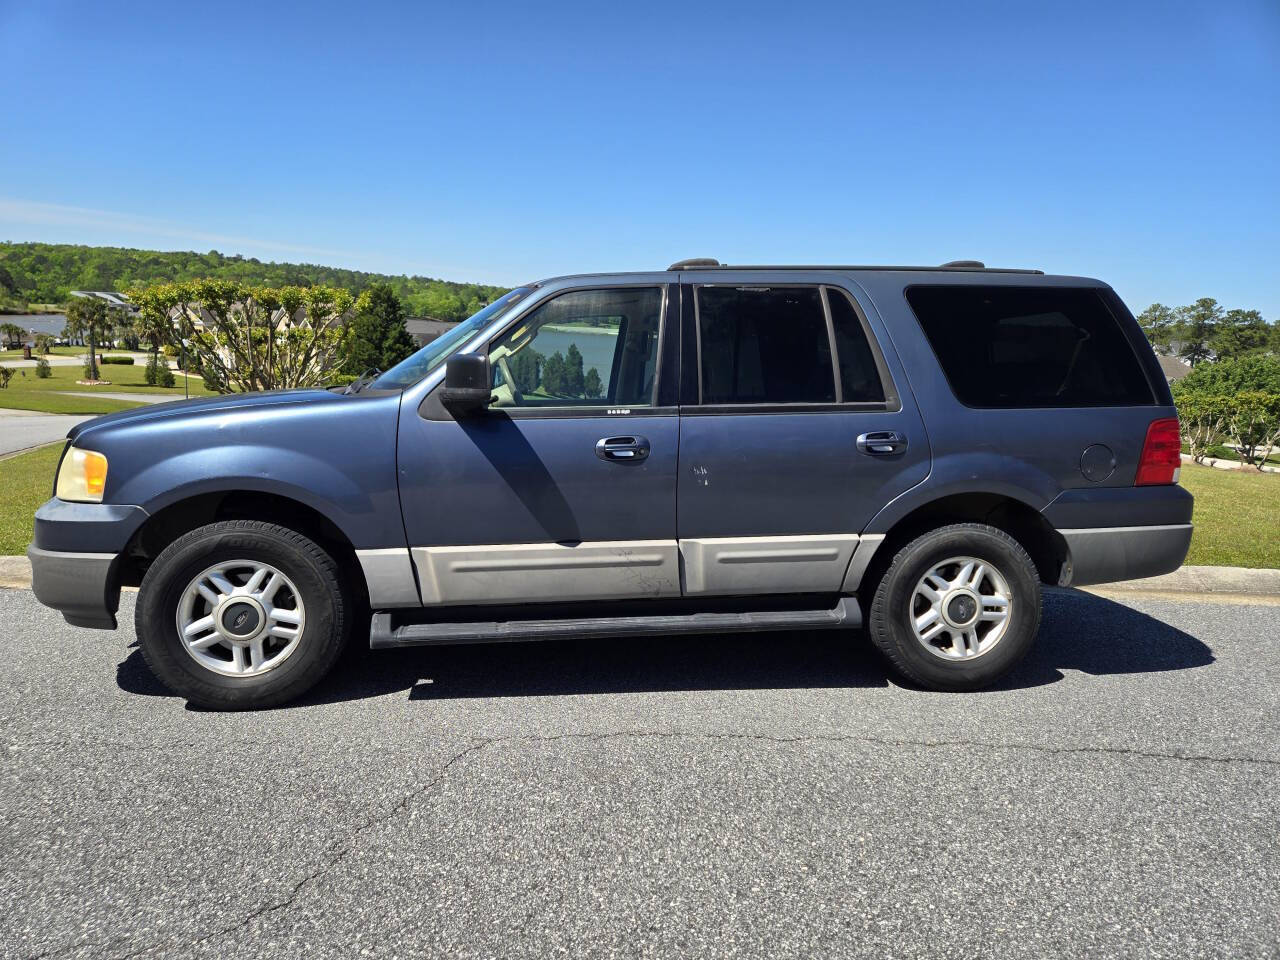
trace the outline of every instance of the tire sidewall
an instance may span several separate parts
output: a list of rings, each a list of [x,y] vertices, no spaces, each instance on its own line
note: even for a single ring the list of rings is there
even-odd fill
[[[158,556],[142,582],[137,610],[137,630],[145,660],[159,678],[174,691],[205,707],[236,708],[274,705],[299,694],[325,674],[340,651],[345,631],[341,593],[332,562],[315,544],[300,535],[272,525],[231,521],[203,527],[182,537]],[[202,666],[184,648],[176,626],[177,607],[184,592],[194,578],[213,564],[234,560],[254,560],[270,564],[286,575],[296,588],[306,612],[306,623],[299,645],[279,666],[253,677],[225,676]]]
[[[892,645],[895,660],[911,678],[942,689],[973,689],[990,683],[1013,667],[1028,652],[1038,632],[1040,616],[1040,583],[1029,557],[1017,542],[1001,531],[978,524],[963,524],[944,528],[914,540],[894,559],[874,600],[872,621],[882,647],[887,639]],[[994,565],[1004,577],[1013,596],[1010,619],[1005,635],[987,652],[971,660],[947,661],[924,649],[909,622],[912,598],[920,578],[938,563],[957,556],[970,556]]]

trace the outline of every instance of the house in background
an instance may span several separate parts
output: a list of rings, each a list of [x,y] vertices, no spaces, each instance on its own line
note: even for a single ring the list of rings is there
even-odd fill
[[[1162,371],[1167,381],[1170,385],[1190,374],[1192,367],[1187,362],[1177,357],[1157,352],[1157,358]]]
[[[406,329],[420,347],[432,341],[452,329],[457,325],[455,321],[449,321],[439,320],[427,317],[406,317],[405,322]]]
[[[104,300],[109,308],[116,308],[124,310],[131,316],[137,313],[137,307],[125,298],[123,294],[110,291],[87,291],[71,290],[70,295],[74,297],[85,298],[94,298]]]

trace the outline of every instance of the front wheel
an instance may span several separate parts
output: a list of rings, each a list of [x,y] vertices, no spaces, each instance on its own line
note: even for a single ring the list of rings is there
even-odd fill
[[[339,573],[333,558],[310,539],[292,530],[261,521],[239,520],[210,524],[185,534],[162,552],[150,566],[140,588],[136,620],[142,655],[151,670],[169,689],[201,707],[228,710],[276,706],[302,695],[329,671],[344,647],[349,607],[343,595]]]
[[[1010,670],[1029,650],[1038,632],[1041,610],[1041,585],[1031,558],[1017,541],[997,528],[975,522],[945,526],[914,539],[896,554],[879,584],[870,608],[869,631],[872,640],[899,674],[924,687],[937,690],[970,690],[987,686]]]

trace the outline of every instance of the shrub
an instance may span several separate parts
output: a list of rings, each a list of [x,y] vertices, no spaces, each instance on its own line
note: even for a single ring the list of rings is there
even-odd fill
[[[38,379],[50,378],[52,375],[51,366],[46,358],[42,356],[37,359],[35,367],[35,374]]]
[[[1176,400],[1184,392],[1201,392],[1227,396],[1242,391],[1263,391],[1271,393],[1280,393],[1280,357],[1264,355],[1249,355],[1241,357],[1197,364],[1189,374],[1175,384],[1173,388]]]
[[[1223,424],[1237,450],[1242,465],[1261,464],[1280,442],[1280,393],[1270,393],[1258,390],[1242,391],[1231,397]]]
[[[82,366],[83,379],[88,380],[94,379],[94,369],[90,361],[87,357]]]
[[[1226,411],[1226,398],[1201,391],[1180,391],[1176,401],[1182,439],[1194,460],[1199,463],[1205,458],[1207,449],[1220,441],[1224,429],[1223,424]]]
[[[0,389],[7,388],[8,385],[14,371],[8,367],[0,366]]]
[[[152,354],[147,363],[144,376],[145,384],[164,387],[172,387],[175,382],[175,378],[166,361],[156,354]]]
[[[131,356],[104,356],[100,358],[100,364],[130,365],[134,365],[136,359]]]

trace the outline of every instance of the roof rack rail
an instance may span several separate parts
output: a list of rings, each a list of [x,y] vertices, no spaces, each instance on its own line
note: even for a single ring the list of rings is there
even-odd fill
[[[904,265],[776,264],[723,264],[711,258],[696,258],[677,262],[669,267],[668,271],[691,270],[797,270],[818,271],[823,270],[844,271],[848,270],[888,272],[978,272],[1033,275],[1044,275],[1044,271],[1038,269],[987,267],[983,262],[974,260],[958,260],[935,266],[923,265]]]

